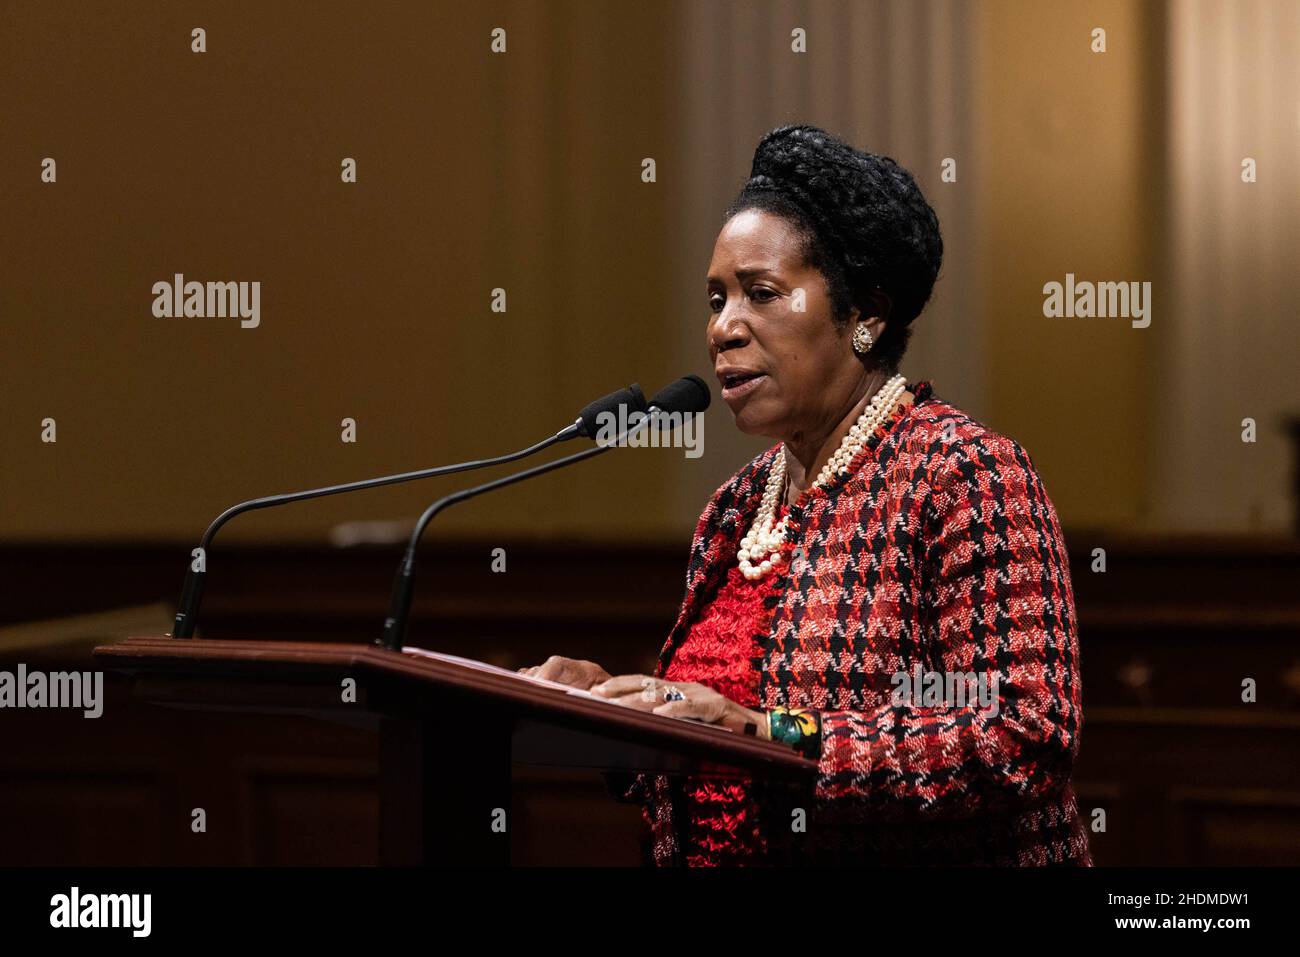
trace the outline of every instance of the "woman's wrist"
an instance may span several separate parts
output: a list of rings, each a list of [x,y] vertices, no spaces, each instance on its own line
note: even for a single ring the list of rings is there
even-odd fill
[[[750,709],[737,705],[734,714],[723,723],[728,729],[745,735],[764,739],[768,739],[768,726],[767,713],[763,711]]]

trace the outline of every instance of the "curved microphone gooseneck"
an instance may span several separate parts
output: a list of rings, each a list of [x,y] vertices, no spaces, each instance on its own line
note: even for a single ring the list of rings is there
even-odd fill
[[[382,636],[375,642],[390,650],[401,650],[408,624],[414,589],[414,572],[416,555],[420,538],[433,517],[446,508],[486,493],[578,463],[605,453],[623,444],[628,437],[658,423],[662,414],[695,414],[708,409],[711,398],[707,385],[699,377],[691,375],[678,380],[662,389],[650,402],[649,412],[638,422],[621,433],[611,442],[505,477],[444,496],[429,506],[417,521],[395,578],[388,615],[385,620]]]
[[[176,613],[172,638],[191,639],[195,630],[205,582],[207,550],[217,531],[232,518],[245,512],[347,492],[395,484],[509,463],[532,455],[554,444],[581,436],[595,438],[599,432],[601,418],[608,413],[616,413],[621,405],[635,412],[645,412],[647,404],[639,385],[634,383],[629,387],[606,395],[584,407],[573,423],[555,434],[529,447],[500,456],[279,495],[264,497],[237,504],[218,515],[203,534],[195,556],[187,571]]]

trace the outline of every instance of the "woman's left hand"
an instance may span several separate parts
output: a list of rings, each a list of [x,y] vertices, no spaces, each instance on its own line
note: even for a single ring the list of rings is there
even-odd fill
[[[733,731],[742,732],[747,723],[755,723],[759,735],[763,733],[765,722],[762,713],[745,708],[704,685],[690,682],[672,682],[643,675],[621,675],[609,679],[592,687],[591,692],[621,705],[668,717],[692,719],[725,727]],[[672,689],[684,696],[682,700],[665,700],[666,689]]]

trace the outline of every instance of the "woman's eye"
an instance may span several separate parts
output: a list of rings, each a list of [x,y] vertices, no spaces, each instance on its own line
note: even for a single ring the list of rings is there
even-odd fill
[[[750,297],[759,302],[769,302],[779,297],[777,293],[765,287],[755,287],[748,292]],[[720,312],[725,304],[725,297],[720,293],[715,293],[709,296],[709,306],[711,311],[715,313]]]

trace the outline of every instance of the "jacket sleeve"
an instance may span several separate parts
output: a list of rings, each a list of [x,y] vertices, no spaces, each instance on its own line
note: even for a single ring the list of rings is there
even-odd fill
[[[873,710],[821,712],[822,742],[817,785],[819,799],[859,802],[877,818],[956,818],[1027,806],[1066,784],[1077,751],[1081,721],[1076,622],[1067,556],[1055,511],[1027,454],[1016,442],[990,432],[951,444],[933,476],[922,522],[924,654],[927,671],[984,675],[990,698],[964,702],[893,694]]]

